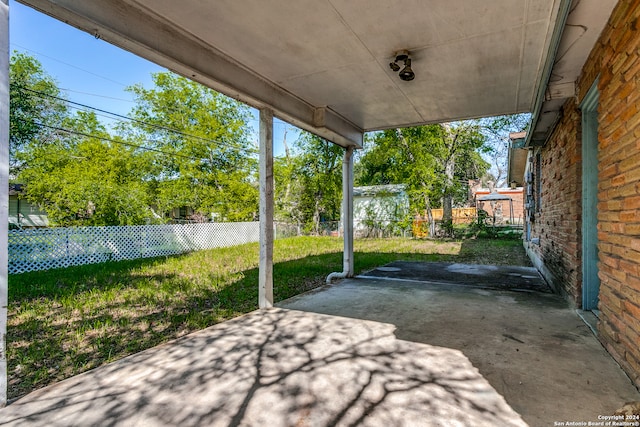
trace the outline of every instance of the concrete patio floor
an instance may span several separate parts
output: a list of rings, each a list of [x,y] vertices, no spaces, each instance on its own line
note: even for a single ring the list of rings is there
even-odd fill
[[[290,426],[410,426],[552,426],[564,422],[597,422],[600,415],[610,415],[627,401],[640,400],[639,393],[578,316],[559,296],[514,286],[519,277],[532,281],[531,273],[508,273],[500,280],[509,282],[507,288],[482,281],[456,284],[454,273],[449,284],[445,275],[436,282],[428,282],[428,272],[396,279],[388,276],[396,267],[391,266],[378,278],[375,271],[366,278],[349,279],[285,301],[277,308],[254,312],[36,391],[0,410],[0,424],[40,426],[199,426],[203,425]]]

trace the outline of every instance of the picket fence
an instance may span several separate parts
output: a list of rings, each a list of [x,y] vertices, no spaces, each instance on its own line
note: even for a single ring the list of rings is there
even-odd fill
[[[214,223],[159,225],[87,227],[72,227],[26,230],[9,230],[9,273],[12,274],[110,261],[126,260],[179,254],[199,250],[238,245],[259,240],[259,222],[241,222],[237,223]]]

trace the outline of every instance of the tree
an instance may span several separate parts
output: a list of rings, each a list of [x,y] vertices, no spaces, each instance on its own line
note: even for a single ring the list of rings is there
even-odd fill
[[[26,146],[35,141],[51,141],[55,139],[56,135],[49,126],[58,126],[68,114],[66,104],[60,99],[61,93],[54,79],[44,71],[39,61],[29,55],[14,52],[10,59],[10,121],[9,125],[10,145],[10,176],[14,179],[24,166],[24,161],[20,155]]]
[[[361,157],[357,167],[356,181],[358,185],[407,184],[411,210],[417,214],[426,210],[429,216],[432,207],[452,203],[456,200],[466,200],[466,180],[484,174],[488,166],[478,153],[484,148],[484,140],[475,122],[463,122],[451,124],[421,126],[399,129],[390,129],[376,133],[368,142],[369,146]]]
[[[475,178],[482,175],[486,170],[488,166],[480,157],[478,151],[484,149],[484,140],[478,123],[473,121],[441,124],[442,134],[442,153],[439,157],[443,165],[444,174],[443,197],[443,223],[452,224],[452,215],[453,201],[456,195],[460,195],[460,189],[465,188],[469,178]],[[458,176],[462,181],[455,182],[456,171]],[[456,167],[464,164],[464,168]]]
[[[299,208],[299,196],[302,192],[299,183],[300,160],[297,156],[293,155],[287,143],[287,130],[285,129],[283,136],[284,155],[275,157],[273,170],[274,176],[274,193],[275,217],[276,221],[292,222],[299,225],[305,221]]]
[[[142,156],[126,145],[120,144],[109,134],[94,114],[81,111],[74,115],[70,113],[63,95],[52,77],[48,75],[37,60],[23,53],[14,53],[10,61],[10,161],[12,178],[26,185],[26,198],[46,211],[52,225],[110,225],[146,223],[154,219],[149,207],[147,186],[143,177],[146,169]]]
[[[249,132],[247,124],[249,117],[248,108],[242,104],[201,85],[169,72],[153,74],[154,89],[146,89],[140,85],[135,85],[127,89],[135,95],[137,104],[130,115],[134,122],[120,128],[121,134],[129,139],[145,140],[145,145],[165,154],[154,157],[155,174],[153,178],[159,211],[164,212],[183,206],[190,206],[206,218],[213,214],[218,218],[231,221],[256,219],[258,210],[257,167],[255,148],[247,144]]]
[[[498,188],[506,185],[508,162],[509,134],[512,132],[518,132],[526,130],[531,118],[531,114],[516,114],[511,115],[492,117],[480,120],[481,127],[482,131],[486,138],[489,149],[485,152],[484,156],[491,165],[491,179]]]
[[[322,221],[339,221],[342,196],[342,164],[343,148],[307,132],[302,132],[295,143],[295,149],[293,154],[287,149],[284,156],[275,159],[274,168],[277,216],[281,219],[305,224],[307,230],[319,234]]]
[[[108,130],[92,112],[81,111],[72,116],[63,95],[35,58],[19,53],[11,60],[11,134],[12,172],[16,179],[26,184],[26,197],[46,210],[52,225],[127,225],[162,221],[164,212],[185,206],[195,209],[200,216],[208,219],[213,214],[225,220],[244,220],[257,218],[258,205],[255,150],[246,143],[248,111],[246,107],[209,89],[171,73],[159,73],[153,76],[155,87],[149,91],[138,85],[129,88],[139,101],[131,114],[133,121],[119,126],[116,130]]]
[[[61,125],[54,140],[44,142],[34,141],[24,148],[25,166],[18,177],[26,184],[27,199],[45,208],[51,224],[61,226],[86,225],[131,225],[158,222],[150,207],[152,202],[145,177],[149,172],[149,158],[148,153],[138,151],[129,145],[112,137],[93,113],[79,112],[74,116],[67,117]]]

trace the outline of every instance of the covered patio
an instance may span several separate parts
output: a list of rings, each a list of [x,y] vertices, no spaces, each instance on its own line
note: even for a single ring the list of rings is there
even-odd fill
[[[353,150],[360,148],[366,131],[522,112],[533,113],[532,141],[542,140],[557,120],[561,105],[575,95],[575,82],[616,1],[547,0],[475,2],[471,1],[381,2],[336,0],[285,2],[238,1],[192,2],[137,0],[76,1],[72,0],[23,0],[25,4],[260,109],[260,269],[259,282],[261,310],[42,389],[0,410],[0,419],[10,425],[356,425],[551,425],[555,422],[598,421],[629,400],[640,400],[639,394],[577,314],[561,298],[549,293],[460,284],[455,275],[451,281],[390,277],[353,278]],[[273,115],[345,147],[343,167],[344,270],[328,275],[343,281],[273,307]],[[0,188],[8,189],[8,45],[9,1],[0,0],[0,160]],[[0,405],[6,404],[7,227],[0,227],[0,383]],[[0,190],[0,224],[7,224],[8,193]]]
[[[415,263],[411,265],[381,267],[359,278],[348,279],[283,302],[276,308],[260,310],[94,370],[32,393],[0,411],[3,425],[61,426],[86,425],[171,425],[385,426],[400,425],[547,426],[562,422],[600,422],[628,401],[640,400],[639,393],[578,316],[559,296],[551,294],[533,268],[504,268],[458,264],[443,265],[433,272],[429,264]],[[478,280],[456,281],[460,276],[476,276]]]

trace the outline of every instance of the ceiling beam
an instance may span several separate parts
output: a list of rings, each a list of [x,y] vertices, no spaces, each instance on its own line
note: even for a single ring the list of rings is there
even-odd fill
[[[224,94],[259,109],[266,108],[272,109],[277,117],[344,147],[351,146],[361,149],[364,131],[329,108],[322,106],[313,106],[275,84],[263,78],[213,47],[172,25],[150,11],[135,7],[125,1],[112,0],[90,1],[64,0],[19,0],[24,4],[162,66]]]

